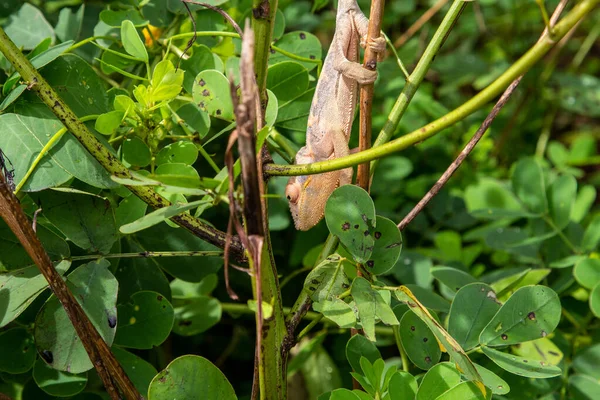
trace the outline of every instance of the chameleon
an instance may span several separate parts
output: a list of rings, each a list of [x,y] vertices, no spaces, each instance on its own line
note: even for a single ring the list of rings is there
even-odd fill
[[[348,145],[357,102],[359,85],[373,84],[377,77],[377,71],[367,69],[357,62],[359,55],[359,46],[366,47],[369,20],[361,11],[356,0],[339,0],[336,18],[336,26],[331,45],[325,59],[309,112],[306,136],[306,145],[299,150],[295,158],[295,164],[305,164],[337,158],[351,154]],[[295,225],[297,230],[308,230],[318,223],[324,215],[325,204],[331,193],[339,186],[351,183],[353,171],[351,167],[346,169],[314,175],[298,176],[290,178],[286,187],[286,194]],[[382,36],[371,40],[368,45],[380,57],[385,49],[386,41]]]

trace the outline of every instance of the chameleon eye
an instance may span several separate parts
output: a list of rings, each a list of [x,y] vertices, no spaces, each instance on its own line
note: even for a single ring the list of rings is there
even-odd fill
[[[285,194],[287,198],[290,202],[295,204],[298,200],[300,193],[300,191],[298,185],[294,183],[287,185]]]

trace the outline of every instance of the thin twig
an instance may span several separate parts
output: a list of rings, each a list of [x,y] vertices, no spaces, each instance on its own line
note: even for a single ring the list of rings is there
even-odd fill
[[[204,7],[219,13],[220,14],[231,23],[231,24],[239,35],[243,41],[243,35],[242,30],[235,20],[230,16],[227,12],[220,8],[207,3],[190,0],[181,0],[182,2],[196,5],[200,5]]]
[[[419,202],[406,216],[398,225],[398,229],[402,231],[423,209],[435,195],[437,195],[442,188],[474,148],[508,100],[522,79],[522,75],[512,82],[510,86],[505,91],[490,113],[486,118],[473,137],[472,137],[456,159],[448,168],[435,184]]]
[[[524,75],[520,75],[509,85],[482,124],[453,163],[447,169],[429,191],[398,225],[398,229],[402,231],[424,208],[434,196],[438,194],[439,192],[462,163],[471,152],[488,129],[491,124],[516,89]],[[568,0],[561,0],[550,19],[549,26],[551,30],[565,7]],[[542,40],[548,33],[548,26],[542,33],[538,41]]]

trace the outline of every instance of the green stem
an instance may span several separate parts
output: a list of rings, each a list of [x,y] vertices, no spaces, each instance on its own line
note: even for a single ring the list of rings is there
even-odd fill
[[[409,372],[409,361],[406,353],[402,345],[399,330],[399,326],[392,326],[395,342],[396,344],[400,354],[402,362],[402,367],[403,371],[408,372]]]
[[[252,0],[252,28],[255,38],[254,61],[254,68],[256,76],[256,80],[263,110],[266,108],[267,96],[266,85],[268,62],[270,53],[276,13],[278,6],[278,0]]]
[[[71,52],[80,47],[86,44],[94,41],[98,39],[109,40],[116,42],[118,41],[118,38],[110,36],[92,36],[72,45],[67,51],[67,52]]]
[[[552,219],[546,215],[543,218],[546,223],[554,230],[561,239],[574,254],[581,254],[580,250],[576,247],[562,231],[557,227]]]
[[[8,37],[2,28],[0,28],[0,50],[21,76],[23,80],[29,84],[39,97],[82,145],[105,169],[110,174],[122,178],[131,179],[132,177],[128,169],[91,133],[83,122],[75,114]],[[223,249],[226,239],[226,234],[207,225],[198,219],[187,213],[183,213],[171,218],[174,222],[188,230],[200,238]],[[153,208],[161,208],[171,205],[169,201],[155,192],[153,188],[145,186],[129,186],[128,188],[137,196]],[[233,238],[231,242],[231,251],[239,260],[244,258],[244,250],[238,238]]]
[[[102,254],[78,256],[68,258],[69,260],[74,261],[95,260],[99,259],[122,258],[151,258],[155,257],[159,258],[166,257],[222,257],[224,253],[223,251],[146,251],[144,252],[128,253]]]
[[[33,172],[41,160],[48,152],[60,139],[67,131],[67,129],[63,127],[56,132],[52,137],[44,146],[39,153],[30,166],[28,170],[15,189],[14,193],[16,196]],[[90,115],[81,118],[81,121],[84,122],[97,119],[99,115]]]
[[[297,339],[298,341],[303,337],[310,332],[310,330],[320,322],[323,317],[323,314],[319,314],[319,318],[314,319],[298,334]]]
[[[546,36],[534,45],[531,49],[504,72],[501,76],[471,99],[453,111],[419,129],[383,145],[385,139],[375,141],[379,146],[358,153],[328,161],[299,165],[277,165],[273,164],[265,166],[265,173],[274,176],[294,176],[315,174],[342,169],[381,158],[402,150],[427,139],[444,129],[465,118],[483,107],[497,96],[515,79],[526,72],[537,62],[578,22],[592,11],[600,0],[583,0],[574,7],[554,28],[554,40]],[[397,123],[396,117],[392,115],[383,130],[391,135]]]

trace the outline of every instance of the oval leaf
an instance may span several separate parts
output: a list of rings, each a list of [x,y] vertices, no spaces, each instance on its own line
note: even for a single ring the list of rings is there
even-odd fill
[[[125,51],[132,56],[136,58],[145,62],[148,62],[148,55],[145,47],[143,42],[140,37],[133,23],[129,20],[124,20],[121,24],[121,38]]]
[[[365,190],[355,185],[345,185],[335,190],[330,196],[326,204],[325,211],[325,216],[328,227],[331,233],[339,238],[342,244],[353,256],[358,263],[365,263],[369,260],[375,245],[372,233],[375,227],[375,208],[372,200]]]
[[[515,344],[544,337],[554,331],[560,319],[561,313],[561,304],[557,294],[552,289],[542,286],[526,286],[516,291],[506,302],[482,332],[479,339],[480,343],[490,346],[498,346]]]
[[[403,348],[410,359],[417,367],[424,370],[428,370],[434,365],[438,363],[441,357],[441,351],[438,343],[434,335],[424,322],[413,312],[405,313],[400,322],[399,332]]]
[[[485,346],[481,348],[486,356],[487,356],[500,367],[505,370],[516,375],[533,378],[548,378],[560,375],[562,372],[560,368],[553,366],[547,364],[543,361],[527,359],[522,357],[511,355]]]
[[[178,358],[173,361],[152,380],[148,393],[148,400],[155,400],[192,399],[215,400],[238,400],[232,386],[222,372],[208,360],[199,356],[187,355]]]

